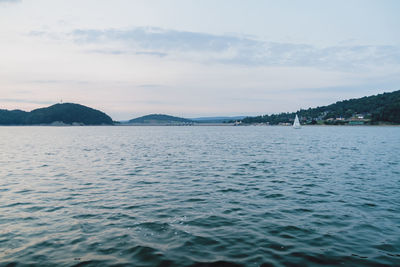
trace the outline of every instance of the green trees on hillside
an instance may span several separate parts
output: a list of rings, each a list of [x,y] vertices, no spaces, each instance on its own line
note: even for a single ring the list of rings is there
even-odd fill
[[[25,119],[27,112],[19,110],[11,110],[13,111],[6,110],[2,109],[4,110],[0,110],[0,125],[24,125],[25,123]]]
[[[109,125],[113,124],[112,120],[109,116],[102,112],[82,105],[70,103],[65,103],[63,104],[56,104],[50,107],[37,109],[30,112],[28,112],[17,110],[10,111],[6,110],[0,110],[0,125],[27,125],[50,124],[54,122],[61,122],[66,124],[79,123],[87,125],[100,125],[104,124]]]
[[[152,114],[148,115],[133,119],[128,122],[130,123],[193,123],[193,121],[188,119],[178,117],[162,114]]]
[[[348,120],[358,114],[362,114],[364,118],[369,119],[372,124],[380,122],[395,123],[400,123],[400,90],[390,93],[385,93],[377,95],[355,99],[340,101],[330,105],[316,108],[302,109],[297,112],[289,113],[284,113],[252,117],[248,117],[242,120],[243,123],[267,123],[274,125],[281,123],[289,123],[293,122],[296,113],[298,114],[302,122],[312,124],[316,123],[317,121],[327,123],[334,123],[331,121],[335,119],[337,124],[341,124],[341,120],[337,120],[339,118],[346,120]]]

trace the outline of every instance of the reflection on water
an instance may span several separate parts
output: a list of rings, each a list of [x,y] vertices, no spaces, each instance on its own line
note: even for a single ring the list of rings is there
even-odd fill
[[[202,266],[201,263],[234,264],[249,266],[320,265],[397,265],[400,261],[400,127],[305,127],[296,131],[286,127],[0,127],[0,264],[73,265],[77,264],[102,265],[125,264],[137,266]]]

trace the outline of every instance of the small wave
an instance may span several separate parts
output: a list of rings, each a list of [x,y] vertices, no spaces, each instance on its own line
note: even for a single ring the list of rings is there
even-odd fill
[[[17,203],[13,203],[6,205],[2,206],[2,208],[9,208],[19,206],[24,206],[33,204],[30,202],[15,202]]]
[[[242,264],[232,262],[224,261],[217,261],[213,262],[197,262],[190,265],[187,266],[189,267],[244,267],[244,265]]]

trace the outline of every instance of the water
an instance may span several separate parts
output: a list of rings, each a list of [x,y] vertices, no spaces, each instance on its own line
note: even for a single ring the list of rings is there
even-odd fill
[[[161,266],[218,266],[222,264],[252,266],[303,266],[338,265],[351,266],[400,265],[400,127],[303,127],[300,131],[288,127],[0,127],[0,266],[10,264],[50,266],[100,265]]]

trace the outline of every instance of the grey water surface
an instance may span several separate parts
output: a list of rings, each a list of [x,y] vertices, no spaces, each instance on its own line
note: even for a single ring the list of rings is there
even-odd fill
[[[217,266],[221,265],[268,266],[396,266],[400,266],[400,127],[305,127],[296,131],[290,127],[0,127],[0,265],[76,266]]]

